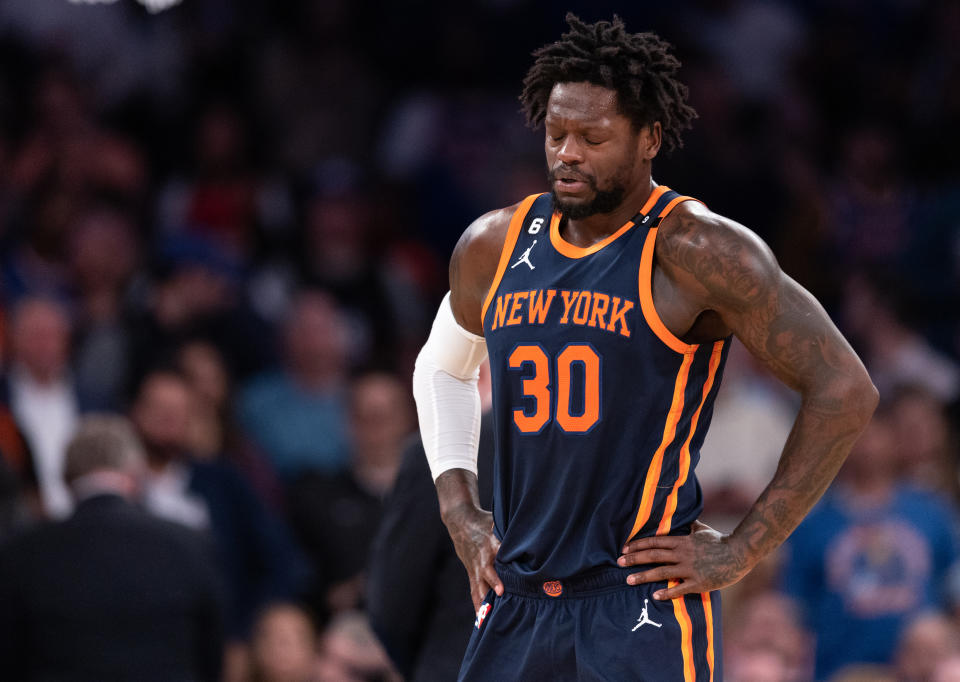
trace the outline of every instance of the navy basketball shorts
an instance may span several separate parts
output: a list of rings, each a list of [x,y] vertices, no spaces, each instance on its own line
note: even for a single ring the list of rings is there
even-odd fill
[[[609,567],[561,581],[534,582],[498,564],[497,569],[506,590],[502,598],[489,591],[478,613],[459,676],[460,682],[563,681],[721,682],[722,675],[719,592],[689,594],[668,602],[653,600],[652,593],[668,585],[663,582],[633,586],[626,584],[626,576],[641,569]]]

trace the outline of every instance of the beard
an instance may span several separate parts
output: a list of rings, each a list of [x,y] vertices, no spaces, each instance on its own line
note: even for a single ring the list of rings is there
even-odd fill
[[[175,460],[180,459],[185,449],[182,443],[176,442],[172,439],[163,437],[158,437],[147,434],[140,431],[140,440],[149,458],[154,461],[166,463]]]
[[[556,176],[560,169],[548,171],[548,180],[554,205],[564,218],[577,220],[600,214],[610,213],[620,207],[627,191],[628,178],[635,162],[631,159],[628,163],[618,169],[610,181],[610,188],[600,190],[595,177],[580,172],[576,173],[579,179],[587,183],[593,193],[593,198],[585,203],[577,202],[562,198],[557,194],[555,186]]]
[[[621,205],[626,191],[625,186],[615,186],[609,190],[599,190],[591,182],[591,188],[595,193],[593,199],[586,203],[575,203],[560,198],[553,187],[551,189],[554,205],[564,218],[578,220],[599,214],[610,213]]]

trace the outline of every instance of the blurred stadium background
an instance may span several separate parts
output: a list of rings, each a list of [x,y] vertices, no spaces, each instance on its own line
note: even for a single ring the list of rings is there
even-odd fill
[[[365,623],[364,579],[371,541],[415,420],[408,388],[412,364],[446,284],[446,261],[462,229],[481,213],[545,188],[541,133],[525,129],[516,98],[533,49],[559,36],[568,9],[591,21],[619,13],[632,31],[653,30],[674,43],[698,118],[682,149],[655,162],[654,177],[750,227],[770,243],[786,271],[815,294],[861,354],[882,394],[883,406],[828,500],[790,545],[726,596],[725,647],[728,680],[959,679],[960,574],[956,554],[960,367],[960,3],[949,0],[705,0],[671,3],[520,0],[353,2],[346,0],[189,0],[155,13],[135,1],[1,0],[0,22],[0,542],[28,531],[45,517],[63,518],[73,506],[62,480],[63,450],[83,412],[112,411],[133,416],[152,459],[145,505],[156,513],[214,533],[228,590],[226,679],[396,679]],[[707,519],[728,530],[769,478],[796,408],[796,398],[735,351],[701,468]],[[190,473],[171,485],[171,463]]]

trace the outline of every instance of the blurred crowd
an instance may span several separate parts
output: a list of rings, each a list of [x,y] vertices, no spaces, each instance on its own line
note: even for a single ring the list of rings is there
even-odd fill
[[[771,244],[785,271],[817,296],[865,361],[881,393],[881,408],[833,487],[786,547],[725,596],[725,675],[734,682],[832,680],[960,680],[960,487],[957,432],[960,394],[960,138],[949,134],[960,113],[960,2],[907,0],[701,0],[660,4],[529,0],[387,3],[334,0],[190,0],[156,15],[131,0],[109,4],[43,0],[0,2],[0,547],[37,530],[44,520],[79,518],[86,497],[65,476],[67,446],[89,413],[125,415],[142,445],[145,464],[130,498],[147,513],[210,539],[223,618],[224,680],[399,680],[365,615],[369,553],[416,419],[408,386],[412,365],[446,285],[446,261],[462,229],[476,216],[545,188],[540,132],[525,130],[516,97],[532,50],[560,34],[566,8],[591,21],[618,12],[632,30],[655,30],[675,45],[698,117],[681,150],[656,161],[654,177],[752,228]],[[797,408],[796,398],[735,347],[698,472],[705,494],[705,520],[729,531],[770,478]]]

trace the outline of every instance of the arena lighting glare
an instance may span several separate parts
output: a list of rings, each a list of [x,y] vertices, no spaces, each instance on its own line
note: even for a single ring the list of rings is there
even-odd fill
[[[180,4],[183,0],[137,0],[137,2],[146,8],[150,13],[155,14],[163,11]],[[113,4],[119,0],[68,0],[73,4],[84,4],[88,5],[103,4]]]

